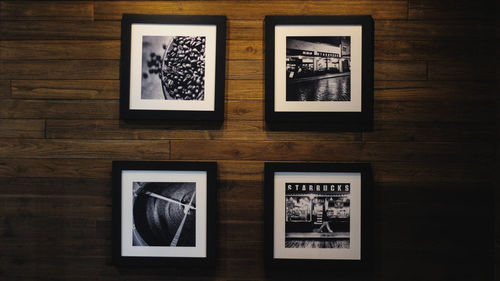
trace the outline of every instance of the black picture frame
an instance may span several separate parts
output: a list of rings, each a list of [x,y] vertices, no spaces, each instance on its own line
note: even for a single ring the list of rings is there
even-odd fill
[[[213,15],[153,15],[123,14],[121,28],[120,96],[120,118],[126,120],[155,120],[220,121],[224,120],[225,73],[226,39],[226,17]],[[163,37],[165,42],[159,42],[156,38]],[[146,49],[150,51],[151,58],[145,59],[148,55]],[[193,39],[182,41],[181,36]],[[187,47],[187,50],[179,48],[175,46]],[[145,41],[147,36],[153,41]],[[150,50],[158,50],[158,55]],[[136,32],[131,35],[133,26]],[[171,60],[169,54],[175,54]],[[167,64],[172,60],[172,65]]]
[[[373,201],[372,197],[373,189],[371,167],[370,163],[285,163],[267,162],[265,166],[265,230],[264,257],[266,266],[273,269],[286,268],[320,268],[339,271],[356,270],[367,272],[371,271],[372,242],[373,230],[372,221]],[[331,206],[327,209],[327,200],[343,200],[344,207],[349,215],[348,220],[338,215],[333,215],[331,220],[339,219],[332,224],[333,233],[328,225],[331,221],[325,221],[324,212],[334,211]],[[309,214],[310,218],[295,216],[294,203],[306,198],[304,210],[308,211],[307,198],[309,198],[311,207]],[[318,183],[320,189],[327,185],[327,190],[318,191],[309,191],[311,183],[314,189]],[[311,182],[296,183],[286,181],[295,181],[299,179],[307,179]],[[347,250],[353,252],[341,252],[347,243],[349,246]],[[275,216],[285,219],[282,223],[276,221]],[[342,182],[331,182],[325,180],[338,179]],[[320,218],[319,212],[317,208],[324,208]],[[284,242],[281,246],[277,246],[275,241]],[[336,193],[329,189],[333,185]],[[346,176],[353,180],[346,182]],[[304,192],[302,184],[307,184]],[[351,189],[345,187],[348,182]],[[279,187],[275,186],[275,182],[279,183]],[[353,255],[347,259],[345,255]],[[283,191],[276,190],[283,187]],[[284,207],[280,212],[279,207]],[[359,233],[354,233],[357,228]],[[346,226],[349,231],[345,232]],[[280,194],[278,199],[276,194]],[[319,226],[321,220],[323,224]]]
[[[265,108],[265,122],[274,128],[288,124],[306,124],[325,123],[333,127],[356,130],[360,129],[371,130],[373,122],[373,18],[367,14],[357,16],[266,16],[265,21],[265,80],[266,97]],[[318,39],[332,46],[339,44],[335,49],[337,53],[319,52],[320,46]],[[348,55],[342,56],[343,48],[348,51]],[[275,74],[286,70],[286,74]],[[292,41],[298,38],[298,42]],[[332,62],[328,67],[328,61]],[[343,37],[346,42],[344,46]],[[349,35],[344,37],[339,35]]]
[[[161,266],[165,267],[180,266],[207,268],[215,267],[216,245],[216,184],[217,162],[137,161],[112,161],[112,180],[113,186],[112,197],[112,264],[119,266]],[[166,220],[169,232],[160,237],[163,244],[152,245],[151,240],[160,236],[151,236],[152,231],[147,226],[150,221],[151,214],[155,214],[155,218],[163,224],[168,217],[170,221]],[[155,211],[158,206],[164,206],[165,214]],[[166,228],[162,225],[157,223],[160,227],[153,229],[158,232]],[[175,215],[179,215],[176,220],[170,219]],[[126,242],[122,237],[131,237]],[[181,199],[177,198],[180,194],[185,194]],[[173,236],[172,230],[177,230]],[[184,220],[179,221],[182,215]],[[198,210],[200,206],[206,207]],[[179,210],[184,210],[183,215]],[[200,229],[198,226],[205,226]]]

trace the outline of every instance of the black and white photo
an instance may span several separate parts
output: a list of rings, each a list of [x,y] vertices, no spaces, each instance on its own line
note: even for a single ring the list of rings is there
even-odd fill
[[[153,246],[188,247],[196,247],[196,182],[133,182],[133,237],[132,246]]]
[[[285,248],[350,248],[350,183],[300,183],[290,182],[285,184],[285,236]]]
[[[194,264],[205,265],[210,265],[214,262],[215,220],[215,185],[216,163],[210,162],[171,162],[113,161],[113,262],[118,265],[131,265],[148,263],[157,264],[177,264],[188,260]]]
[[[122,20],[122,45],[120,83],[120,113],[122,119],[148,119],[197,120],[221,121],[224,117],[225,61],[225,38],[226,18],[222,16],[151,15],[140,15],[124,14]]]
[[[142,61],[142,70],[141,99],[148,99],[204,100],[205,62],[205,48],[206,36],[143,36]]]
[[[266,263],[271,266],[292,266],[296,264],[311,265],[346,265],[358,267],[364,265],[368,261],[370,229],[369,213],[371,197],[370,170],[370,165],[365,163],[274,163],[265,163],[265,249]]]
[[[266,16],[266,122],[271,124],[288,123],[321,123],[350,128],[369,128],[372,122],[373,108],[373,22],[370,16]]]

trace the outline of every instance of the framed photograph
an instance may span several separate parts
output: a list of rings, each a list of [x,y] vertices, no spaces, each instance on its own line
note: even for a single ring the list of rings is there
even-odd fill
[[[330,268],[337,266],[340,270],[351,268],[362,269],[366,267],[369,260],[370,246],[369,240],[371,228],[370,220],[371,198],[371,168],[367,163],[265,163],[265,256],[266,264],[273,267],[290,266],[326,266]]]
[[[120,114],[122,119],[158,119],[181,120],[203,120],[222,121],[224,116],[225,62],[226,16],[148,15],[124,14],[122,20],[120,90]]]
[[[319,122],[356,128],[370,128],[373,121],[373,21],[371,16],[266,16],[265,21],[266,55],[266,122],[271,123],[315,123]]]
[[[160,265],[164,266],[188,264],[192,266],[214,266],[215,254],[215,229],[216,175],[217,166],[215,162],[153,162],[131,161],[113,161],[113,263],[119,265]]]

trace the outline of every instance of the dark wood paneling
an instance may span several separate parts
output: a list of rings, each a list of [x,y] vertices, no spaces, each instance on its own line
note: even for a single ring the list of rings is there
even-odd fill
[[[438,101],[460,101],[466,103],[469,101],[489,101],[493,102],[495,98],[491,93],[495,83],[491,81],[483,81],[480,83],[473,81],[465,81],[461,80],[459,81],[375,81],[375,99],[379,101],[385,100],[388,101],[427,101],[431,100]]]
[[[494,32],[494,26],[490,23],[486,21],[475,21],[449,20],[439,17],[433,20],[375,20],[375,40],[387,39],[392,40],[408,40],[431,41],[439,44],[442,40],[469,40],[474,39],[491,40],[491,36]]]
[[[0,1],[0,241],[0,280],[164,280],[187,281],[202,280],[241,281],[264,280],[402,280],[492,280],[492,228],[495,152],[497,147],[495,118],[498,114],[495,68],[495,9],[489,1],[378,0],[256,1]],[[272,14],[371,14],[375,20],[375,56],[374,127],[372,131],[339,132],[331,129],[274,131],[266,127],[264,120],[264,16]],[[264,161],[326,161],[371,162],[375,184],[375,259],[373,276],[364,274],[302,270],[272,272],[265,269],[263,260],[264,210]],[[227,16],[226,106],[225,121],[219,126],[207,123],[156,121],[126,122],[119,119],[119,97],[120,19],[123,12],[154,14],[215,14]],[[111,265],[111,164],[113,160],[171,160],[218,161],[217,212],[217,265],[214,271],[164,268],[118,268]]]
[[[0,80],[0,98],[6,97],[10,97],[11,93],[10,87],[11,85],[11,81],[7,80]]]
[[[494,14],[494,7],[487,9],[492,6],[492,2],[488,0],[471,1],[465,0],[446,0],[442,1],[424,0],[409,0],[409,18],[412,19],[457,19],[455,20],[486,19],[491,18]]]
[[[52,140],[24,139],[20,140],[16,139],[2,139],[0,142],[0,157],[5,158],[101,158],[112,158],[139,159],[143,157],[147,159],[168,160],[170,144],[168,140],[154,141],[131,140],[118,142],[102,140]]]
[[[93,5],[91,1],[42,1],[2,1],[0,4],[0,17],[3,20],[48,20],[53,21],[76,20],[93,20]]]
[[[119,40],[120,36],[121,21],[64,21],[63,23],[56,21],[0,21],[0,39],[5,40],[53,40],[82,39],[97,40],[110,39]]]
[[[111,41],[97,40],[23,40],[21,41],[0,41],[0,60],[32,60],[55,59],[77,60],[84,59],[120,59],[120,42],[116,40]]]
[[[196,124],[181,127],[177,125],[160,124],[156,125],[130,124],[116,120],[47,120],[46,138],[65,139],[173,139],[178,139],[182,140],[187,139],[210,140],[214,139],[235,140],[309,140],[313,138],[316,140],[338,140],[353,141],[361,139],[361,133],[357,132],[318,132],[266,131],[264,121],[226,121],[221,128],[208,129]]]
[[[434,161],[452,161],[486,159],[493,159],[495,152],[495,147],[491,144],[473,145],[465,143],[422,143],[387,142],[381,143],[357,142],[353,141],[349,142],[308,141],[229,141],[207,140],[171,140],[171,146],[172,150],[171,159],[194,160],[200,158],[214,160],[228,160],[236,158],[246,160],[303,161],[363,161],[370,162],[382,159],[386,161],[421,161],[425,160]]]
[[[168,1],[158,2],[153,5],[146,1],[130,1],[126,2],[122,1],[100,1],[94,3],[95,9],[95,19],[102,20],[117,19],[121,19],[122,13],[165,14],[224,14],[230,19],[262,19],[267,15],[294,14],[325,14],[327,15],[332,14],[332,4],[327,1],[304,2],[302,1],[277,1],[271,5],[266,1],[240,1],[236,2],[228,1],[202,1],[170,2]],[[375,2],[367,1],[358,1],[354,2],[346,1],[335,1],[334,5],[336,14],[350,15],[351,14],[371,14],[374,18],[391,19],[407,19],[407,3],[404,1],[379,1]]]
[[[4,60],[0,62],[0,79],[10,80],[19,79],[104,79],[119,79],[119,60],[18,60],[14,61],[10,60]]]
[[[0,118],[50,118],[63,119],[70,118],[74,119],[78,118],[85,119],[113,119],[118,118],[118,101],[99,101],[83,100],[79,101],[57,100],[2,100],[0,104]]]
[[[14,119],[0,119],[0,136],[7,138],[45,138],[45,120]]]
[[[119,99],[119,80],[13,80],[11,86],[12,98],[19,99],[96,99],[100,100],[107,99]]]

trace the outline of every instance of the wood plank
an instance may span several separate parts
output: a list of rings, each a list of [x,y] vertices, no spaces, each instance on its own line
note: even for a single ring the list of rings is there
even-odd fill
[[[95,40],[23,40],[19,41],[0,41],[0,59],[5,60],[33,60],[56,59],[62,59],[75,60],[80,59],[84,60],[89,59],[120,59],[120,42],[116,40],[111,41]]]
[[[72,178],[109,179],[111,175],[111,160],[93,159],[65,159],[61,158],[59,159],[0,159],[0,177],[13,177],[46,178]]]
[[[374,130],[371,132],[363,132],[363,141],[372,141],[376,142],[395,141],[399,142],[412,141],[421,142],[425,141],[438,142],[489,142],[495,140],[495,133],[492,129],[494,123],[489,123],[481,125],[477,123],[459,122],[387,122],[375,120]]]
[[[466,183],[491,182],[493,173],[492,161],[474,162],[467,161],[463,162],[449,162],[444,165],[442,163],[430,162],[412,162],[392,161],[386,162],[382,161],[372,162],[373,173],[375,182],[394,183],[422,183],[431,182],[454,183]],[[264,181],[264,163],[260,161],[238,161],[218,160],[218,179],[223,180],[239,181],[243,180]],[[296,162],[294,160],[286,162]]]
[[[0,119],[0,138],[45,138],[45,120],[17,119]]]
[[[114,141],[100,140],[69,140],[25,139],[0,139],[0,157],[5,158],[81,158],[104,159],[116,158],[129,159],[146,159],[165,160],[169,159],[169,140],[157,140],[153,141],[145,140],[135,140],[121,141],[118,143]]]
[[[304,2],[302,1],[277,1],[272,3],[272,5],[265,1],[239,1],[236,5],[231,1],[219,1],[215,2],[207,1],[169,2],[155,2],[153,6],[151,3],[140,1],[130,1],[126,2],[120,1],[99,1],[94,4],[95,19],[100,20],[121,19],[122,13],[157,14],[186,14],[195,15],[200,14],[204,15],[209,14],[224,14],[230,19],[263,19],[265,15],[294,14],[328,15],[331,14],[332,3],[327,1]],[[407,19],[407,3],[400,1],[379,1],[375,2],[365,1],[335,1],[335,13],[340,15],[363,14],[371,14],[374,18],[395,19]]]
[[[237,99],[258,99],[262,100],[264,97],[264,80],[227,80],[226,83],[227,87],[226,88],[226,99],[230,100]]]
[[[455,121],[474,122],[488,122],[493,120],[495,112],[495,105],[489,102],[480,102],[471,100],[467,103],[460,101],[433,100],[421,101],[406,101],[376,100],[374,106],[374,120],[387,121],[424,122],[428,121],[441,122]],[[264,102],[257,100],[231,100],[227,102],[227,120],[249,120],[258,121],[264,119]]]
[[[185,125],[167,124],[129,124],[115,120],[47,120],[47,128],[46,130],[47,138],[64,139],[145,139],[207,139],[242,140],[309,140],[313,138],[317,140],[360,140],[360,133],[356,132],[313,132],[265,131],[265,125],[263,121],[226,121],[221,128],[208,128],[202,124],[189,124]]]
[[[226,120],[237,120],[258,121],[264,121],[264,102],[261,100],[229,100],[226,104],[226,113],[227,111]]]
[[[411,40],[432,41],[436,43],[447,40],[469,40],[474,39],[487,40],[491,40],[491,34],[494,33],[494,26],[486,21],[467,21],[462,19],[458,20],[445,20],[441,17],[434,20],[375,20],[375,40]]]
[[[119,116],[119,105],[117,101],[73,101],[59,100],[55,101],[41,100],[3,100],[0,104],[0,118],[42,118],[65,119],[117,119]]]
[[[488,59],[495,49],[493,41],[474,41],[475,48],[483,50],[480,52],[470,52],[470,38],[466,41],[414,41],[376,40],[374,48],[375,50],[375,60],[406,60],[410,61],[417,60],[426,60],[455,59],[460,60],[466,57],[469,59]]]
[[[226,79],[231,80],[264,80],[264,60],[231,60],[226,62]]]
[[[21,99],[100,99],[119,99],[119,80],[12,80],[12,98]]]
[[[374,66],[374,80],[427,80],[427,65],[425,62],[413,61],[375,61]]]
[[[0,197],[1,207],[2,213],[6,216],[15,216],[19,210],[23,210],[26,212],[22,216],[37,216],[59,218],[76,218],[81,219],[82,217],[93,218],[110,218],[111,214],[110,209],[110,204],[111,200],[107,198],[88,196],[74,197],[62,196],[56,197],[36,196],[12,197]]]
[[[227,51],[226,53],[229,60],[264,60],[264,42],[261,40],[227,40]]]
[[[494,89],[494,83],[485,81],[481,83],[477,83],[473,81],[375,81],[374,90],[374,96],[376,101],[423,101],[427,100],[446,101],[475,101],[479,100],[488,101],[493,101],[496,97]]]
[[[26,61],[22,60],[14,61],[8,60],[0,61],[0,79],[59,79],[119,79],[119,60],[30,60]]]
[[[88,178],[68,177],[64,178],[58,177],[54,177],[50,174],[44,174],[49,177],[43,177],[39,178],[35,177],[22,177],[22,174],[18,177],[0,177],[0,184],[2,187],[2,193],[0,196],[17,196],[21,197],[26,195],[33,196],[60,196],[75,197],[79,196],[88,197],[94,197],[111,198],[112,191],[111,184],[111,177],[96,179]],[[67,164],[68,159],[60,159]],[[20,161],[18,159],[14,161]]]
[[[453,161],[485,159],[493,159],[495,152],[495,147],[487,143],[478,146],[464,143],[412,143],[390,142],[385,143],[357,142],[300,141],[230,141],[208,140],[171,140],[171,158],[178,160],[194,160],[199,159],[222,160],[263,160],[286,161],[393,161],[403,160],[408,161]]]
[[[91,40],[120,40],[121,34],[121,21],[66,21],[62,22],[58,21],[8,21],[2,20],[0,23],[0,40],[63,40],[80,40],[84,39]]]
[[[471,122],[491,122],[494,117],[494,107],[491,103],[472,101],[468,101],[468,103],[460,102],[432,101],[421,101],[417,102],[409,101],[376,101],[374,107],[374,116],[375,120],[386,121],[406,121],[425,122],[429,121],[440,122],[456,121]]]
[[[93,20],[93,3],[90,1],[33,1],[2,1],[0,4],[0,17],[3,20],[48,20],[52,21],[75,20]]]
[[[433,182],[448,183],[466,183],[477,184],[477,181],[488,183],[492,181],[492,162],[487,161],[473,162],[447,162],[446,164],[427,161],[428,162],[416,162],[410,164],[406,162],[372,162],[373,175],[376,182],[381,182],[404,183],[410,182],[417,183]],[[473,177],[476,181],[472,180]]]
[[[466,40],[475,39],[490,41],[495,32],[494,25],[487,21],[438,20],[383,20],[377,19],[375,23],[375,40],[412,40],[427,41]],[[66,21],[62,22],[54,21],[0,21],[0,40],[120,40],[121,34],[121,28],[120,21]],[[264,22],[260,20],[236,20],[228,19],[227,24],[227,40],[252,40],[261,41],[264,45]]]
[[[10,89],[11,85],[11,81],[9,80],[0,80],[0,98],[4,98],[12,96],[11,95],[11,91]]]
[[[443,1],[421,0],[410,0],[408,14],[410,19],[457,19],[461,20],[466,19],[483,19],[488,18],[493,19],[494,17],[495,6],[492,1],[485,0],[473,1],[462,0],[458,1],[449,0]]]
[[[495,65],[492,60],[447,60],[445,61],[441,61],[429,62],[429,71],[428,75],[430,80],[450,80],[454,81],[456,80],[461,81],[465,80],[470,81],[495,81],[496,77],[495,70]]]
[[[264,22],[261,20],[238,20],[228,19],[227,24],[227,38],[234,40],[238,39],[239,40],[261,40],[264,44]]]
[[[479,162],[465,161],[461,162],[457,161],[445,163],[439,162],[415,162],[393,161],[385,162],[376,161],[372,162],[374,179],[376,182],[393,183],[426,183],[431,182],[454,183],[467,183],[474,184],[491,182],[493,175],[493,161],[483,161]],[[50,178],[67,178],[110,179],[111,171],[111,159],[68,159],[64,158],[52,159],[48,158],[44,159],[11,158],[13,159],[0,159],[0,177]],[[222,181],[263,181],[264,161],[224,160],[218,160],[218,178]]]

